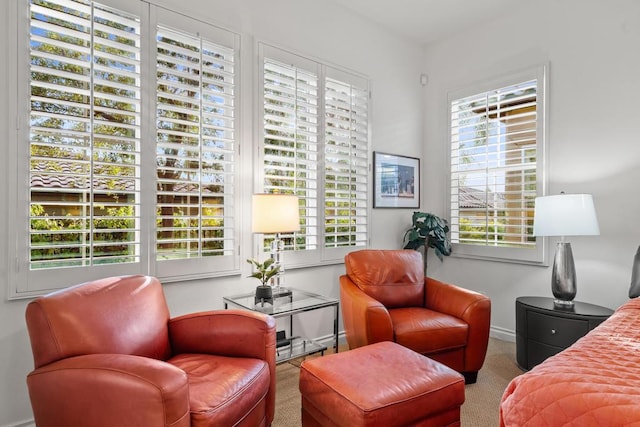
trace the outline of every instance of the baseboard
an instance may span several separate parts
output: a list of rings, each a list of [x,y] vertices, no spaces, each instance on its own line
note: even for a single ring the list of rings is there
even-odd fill
[[[515,342],[515,331],[495,326],[490,326],[490,337],[509,342]],[[313,340],[319,343],[328,347],[328,348],[333,346],[335,337],[332,333],[328,335],[326,335],[314,338]],[[346,344],[346,335],[344,331],[340,331],[338,336],[339,338],[339,345]]]
[[[0,426],[1,427],[35,427],[35,421],[32,419],[28,420],[25,420]]]
[[[334,344],[335,336],[336,335],[330,334],[314,338],[313,341],[314,341],[327,347],[328,348],[332,348]],[[338,344],[341,345],[346,344],[346,335],[344,331],[338,333]]]
[[[495,326],[490,326],[490,337],[509,342],[516,342],[515,332],[508,329]]]

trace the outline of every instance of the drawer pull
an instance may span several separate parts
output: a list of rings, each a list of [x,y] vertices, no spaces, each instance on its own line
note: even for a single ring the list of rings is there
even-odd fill
[[[551,334],[554,335],[556,334],[556,330],[555,329],[551,329]]]

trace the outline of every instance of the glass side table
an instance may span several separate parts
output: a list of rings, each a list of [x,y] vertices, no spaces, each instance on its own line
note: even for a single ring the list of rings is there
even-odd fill
[[[299,357],[319,352],[323,355],[327,347],[317,342],[293,334],[293,316],[300,313],[332,307],[334,311],[334,322],[333,326],[334,340],[334,351],[338,353],[339,299],[328,297],[294,288],[287,287],[278,294],[274,294],[272,303],[255,299],[255,292],[223,297],[224,308],[239,308],[268,314],[276,318],[289,318],[289,332],[291,337],[287,338],[278,332],[276,348],[276,362],[281,363]]]

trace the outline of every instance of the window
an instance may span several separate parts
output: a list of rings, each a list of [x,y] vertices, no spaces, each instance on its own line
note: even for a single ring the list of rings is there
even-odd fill
[[[324,243],[326,248],[367,246],[368,165],[368,120],[367,115],[368,91],[334,78],[327,76],[325,80],[325,122],[324,175]]]
[[[159,276],[165,277],[189,275],[196,266],[203,274],[214,266],[218,272],[238,270],[238,241],[235,228],[236,206],[235,200],[236,148],[235,88],[236,84],[236,38],[233,34],[184,17],[176,17],[166,11],[160,10],[157,19],[173,23],[180,22],[180,28],[190,28],[189,32],[159,24],[156,33],[156,191],[156,255]]]
[[[264,44],[259,44],[262,85],[262,148],[260,154],[262,169],[261,180],[258,185],[266,193],[296,194],[300,200],[301,231],[282,236],[286,247],[292,254],[287,256],[288,263],[301,265],[340,261],[346,252],[368,244],[368,168],[369,162],[368,133],[368,83],[366,79]],[[267,237],[258,245],[267,250],[271,236]]]
[[[166,10],[135,1],[105,0],[104,4],[87,0],[32,0],[24,7],[29,7],[29,39],[23,42],[26,63],[18,68],[25,96],[18,96],[20,129],[18,139],[18,167],[17,246],[17,273],[13,278],[12,296],[30,295],[111,274],[145,273],[158,275],[164,279],[207,276],[239,269],[237,231],[233,220],[236,207],[234,188],[236,172],[235,65],[238,52],[238,36],[234,34]],[[155,112],[155,119],[145,120],[144,111]],[[146,39],[142,30],[147,25],[154,29]],[[19,179],[28,175],[27,183]]]
[[[535,196],[542,194],[544,170],[544,100],[545,74],[544,67],[515,75],[501,81],[487,84],[480,90],[474,88],[457,92],[449,97],[450,115],[450,205],[451,235],[454,251],[457,255],[484,257],[526,262],[541,262],[543,250],[533,235],[533,217]]]
[[[70,2],[63,6],[35,0],[31,2],[31,59],[29,140],[30,144],[30,218],[29,269],[34,270],[118,263],[140,263],[140,101],[140,25],[138,17],[101,6]]]

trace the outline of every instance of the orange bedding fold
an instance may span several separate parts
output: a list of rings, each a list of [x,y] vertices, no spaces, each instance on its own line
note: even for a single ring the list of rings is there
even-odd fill
[[[500,409],[500,426],[607,426],[640,425],[640,299],[634,299],[624,304],[607,320],[567,349],[538,365],[528,372],[513,379],[503,394]]]

